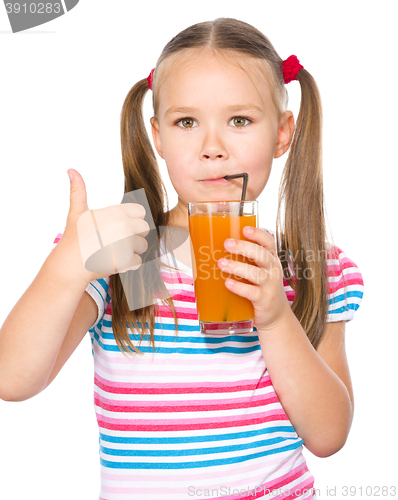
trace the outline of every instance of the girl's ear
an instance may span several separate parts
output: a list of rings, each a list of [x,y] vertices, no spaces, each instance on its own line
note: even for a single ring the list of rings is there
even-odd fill
[[[292,140],[293,135],[295,127],[294,119],[292,111],[285,111],[282,115],[279,124],[278,134],[278,138],[277,142],[275,146],[274,154],[274,158],[278,158],[284,154],[288,149]]]
[[[162,154],[162,153],[160,137],[159,128],[159,124],[156,118],[153,116],[150,120],[151,125],[152,135],[155,147],[159,155],[163,160],[164,158]]]

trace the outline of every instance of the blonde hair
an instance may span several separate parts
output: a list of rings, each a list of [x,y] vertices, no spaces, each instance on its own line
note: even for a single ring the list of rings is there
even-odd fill
[[[280,185],[276,235],[277,251],[283,267],[285,278],[295,292],[292,310],[301,324],[314,348],[318,346],[324,331],[328,309],[328,277],[326,260],[329,255],[326,236],[322,170],[322,116],[320,95],[314,79],[306,69],[300,69],[297,78],[301,87],[301,102],[294,135]],[[283,78],[282,67],[283,62],[268,39],[258,30],[245,22],[229,18],[220,18],[213,21],[198,23],[180,32],[164,48],[156,64],[153,80],[153,106],[155,117],[158,111],[161,85],[171,68],[176,68],[199,50],[213,50],[215,54],[228,58],[238,64],[244,54],[248,64],[244,67],[261,68],[266,74],[265,83],[269,86],[276,110],[280,115],[286,108],[288,98]],[[124,193],[144,187],[157,231],[148,241],[149,245],[143,262],[152,260],[159,256],[160,227],[169,225],[168,198],[145,126],[143,118],[143,101],[148,89],[148,82],[145,77],[132,87],[124,102],[121,115],[121,146],[125,181]],[[133,300],[136,293],[145,294],[150,305],[130,311],[119,275],[111,275],[112,325],[115,339],[122,352],[140,352],[130,340],[125,319],[139,332],[139,346],[144,338],[148,338],[154,349],[154,320],[158,305],[152,304],[151,297],[158,297],[171,308],[177,333],[178,323],[173,298],[161,299],[168,294],[158,271],[147,276],[145,266],[141,266],[138,271],[134,271],[134,280],[128,275],[128,293]],[[316,260],[309,259],[308,254],[319,256]],[[311,279],[307,275],[309,270]]]

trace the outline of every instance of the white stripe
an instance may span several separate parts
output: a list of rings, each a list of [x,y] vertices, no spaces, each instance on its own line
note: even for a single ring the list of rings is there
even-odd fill
[[[62,4],[64,11],[65,14],[68,12],[66,8],[64,0],[60,0]]]

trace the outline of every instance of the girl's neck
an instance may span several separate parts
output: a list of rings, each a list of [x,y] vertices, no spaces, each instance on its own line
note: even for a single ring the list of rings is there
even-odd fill
[[[169,212],[170,216],[168,225],[171,226],[175,226],[182,227],[188,230],[188,212],[186,207],[185,206],[183,207],[179,199],[179,201],[175,207]]]

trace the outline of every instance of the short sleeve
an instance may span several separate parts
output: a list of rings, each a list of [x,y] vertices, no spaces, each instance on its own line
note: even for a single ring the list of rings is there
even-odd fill
[[[103,317],[109,305],[111,298],[109,293],[108,293],[110,281],[110,277],[102,278],[101,279],[90,282],[86,288],[86,292],[93,298],[97,305],[98,309],[98,314],[97,318],[95,322],[89,330],[90,331],[94,329]],[[55,238],[52,246],[51,251],[54,249],[62,237],[63,232],[59,232]]]
[[[327,261],[328,273],[329,291],[328,322],[345,321],[351,321],[360,305],[363,297],[364,285],[362,275],[356,264],[353,262],[341,248],[334,246],[333,251],[329,253]]]
[[[54,250],[61,238],[65,229],[64,227],[64,230],[62,232],[58,233],[53,242],[53,244],[51,250],[51,251]]]

